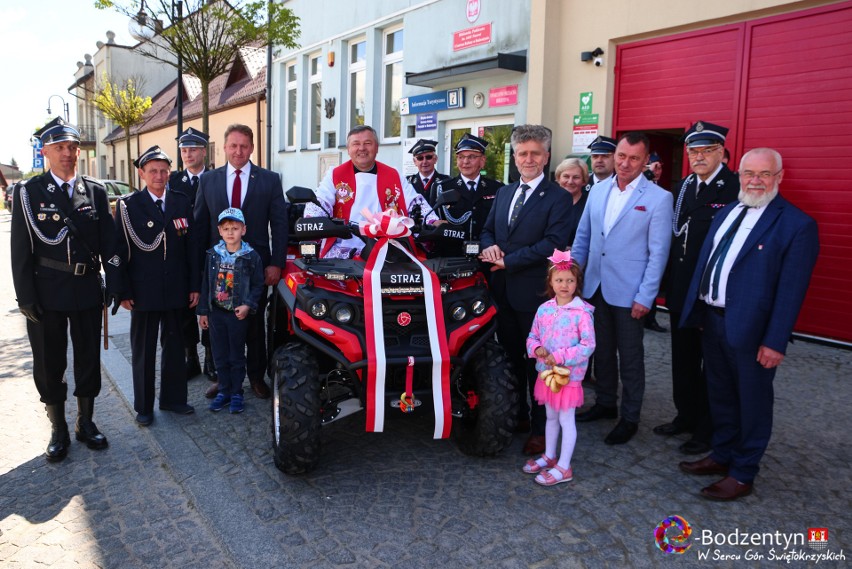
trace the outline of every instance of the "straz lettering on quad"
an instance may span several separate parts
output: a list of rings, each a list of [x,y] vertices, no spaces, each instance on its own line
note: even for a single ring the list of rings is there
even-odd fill
[[[393,284],[422,284],[422,274],[411,274],[393,274],[389,275],[390,283]]]
[[[295,226],[295,231],[298,232],[321,231],[325,229],[324,224],[320,223],[297,223]]]

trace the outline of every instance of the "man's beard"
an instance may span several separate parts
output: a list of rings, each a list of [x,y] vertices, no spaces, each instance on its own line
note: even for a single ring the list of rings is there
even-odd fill
[[[738,200],[746,206],[758,208],[766,205],[774,199],[778,193],[779,187],[777,183],[775,183],[772,189],[763,193],[761,196],[753,196],[748,194],[746,190],[741,188],[738,195]]]

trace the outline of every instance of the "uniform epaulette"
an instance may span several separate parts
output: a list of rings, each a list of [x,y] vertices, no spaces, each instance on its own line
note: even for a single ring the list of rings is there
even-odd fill
[[[87,175],[80,175],[81,178],[86,181],[96,185],[102,188],[105,188],[104,184],[98,179]]]

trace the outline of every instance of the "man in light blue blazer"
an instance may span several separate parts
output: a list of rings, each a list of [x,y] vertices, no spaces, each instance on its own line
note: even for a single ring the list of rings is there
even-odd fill
[[[703,327],[702,343],[710,409],[714,429],[711,454],[702,460],[679,463],[680,470],[692,475],[719,475],[725,477],[700,491],[704,498],[720,501],[735,500],[751,493],[760,462],[771,436],[774,398],[773,381],[778,366],[782,361],[809,284],[819,251],[818,231],[816,221],[777,193],[784,173],[781,155],[772,149],[758,148],[748,152],[741,158],[739,198],[716,215],[701,249],[684,305],[681,325]]]
[[[644,351],[643,345],[644,319],[655,302],[669,253],[673,205],[672,195],[644,177],[642,173],[649,157],[650,142],[643,133],[628,133],[619,138],[615,152],[616,176],[596,184],[590,192],[587,204],[580,221],[572,249],[572,255],[585,269],[583,296],[595,306],[596,350],[595,354],[596,400],[592,408],[576,416],[579,422],[618,417],[617,398],[618,379],[620,374],[623,388],[619,423],[605,439],[606,444],[624,444],[637,432],[645,384]]]

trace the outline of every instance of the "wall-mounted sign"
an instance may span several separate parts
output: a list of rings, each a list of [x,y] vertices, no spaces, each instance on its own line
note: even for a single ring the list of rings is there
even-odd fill
[[[598,135],[598,124],[599,114],[591,114],[589,115],[574,115],[573,120],[572,154],[588,153],[588,146]]]
[[[481,8],[481,0],[467,0],[466,9],[466,15],[467,19],[470,23],[474,23],[478,18],[480,14]]]
[[[518,85],[511,85],[489,89],[489,107],[509,106],[517,104],[518,100]]]
[[[438,126],[437,112],[433,112],[431,113],[422,113],[417,115],[415,129],[418,131],[437,130]]]
[[[416,114],[459,108],[463,108],[465,104],[464,96],[465,92],[465,88],[455,88],[444,91],[438,91],[404,98],[400,99],[400,115]]]
[[[482,25],[470,28],[453,33],[453,50],[457,51],[481,45],[490,44],[492,35],[492,23]]]
[[[592,111],[593,97],[593,92],[584,92],[580,94],[580,98],[579,115],[590,115]]]

